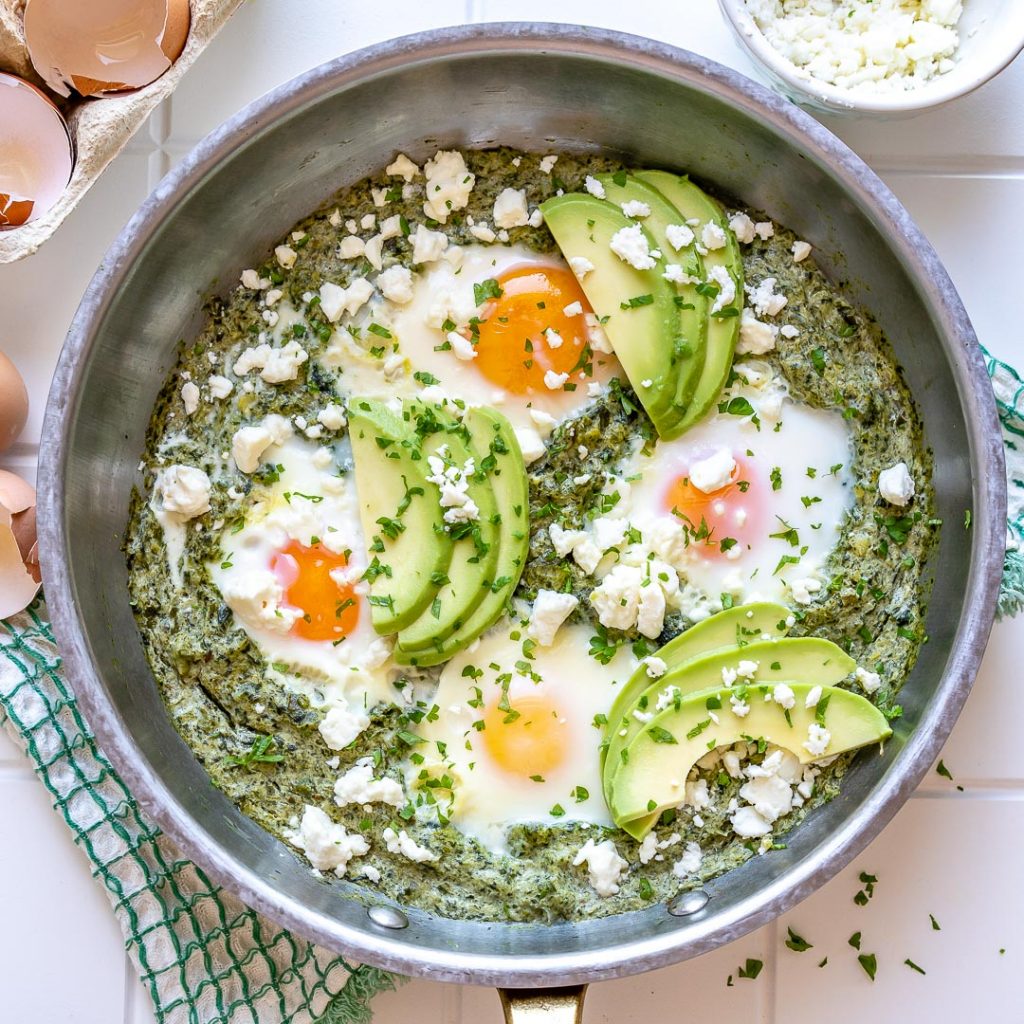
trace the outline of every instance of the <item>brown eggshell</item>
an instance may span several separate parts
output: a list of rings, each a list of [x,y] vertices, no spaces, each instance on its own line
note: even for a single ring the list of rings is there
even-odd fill
[[[24,20],[26,41],[35,69],[51,88],[61,96],[69,96],[72,88],[84,96],[99,96],[140,88],[159,78],[181,54],[187,39],[191,19],[190,0],[90,0],[86,3],[70,3],[66,0],[28,0]]]
[[[41,90],[14,75],[0,72],[0,230],[8,230],[39,219],[54,205],[64,192],[71,178],[74,166],[74,148],[67,125],[61,112]],[[0,324],[4,320],[0,311]]]
[[[36,505],[36,490],[28,483],[10,471],[0,469],[0,503],[12,515],[20,513]]]
[[[4,353],[0,351],[0,452],[10,448],[20,435],[26,423],[29,410],[29,397],[24,381],[17,369],[11,361]]]
[[[7,508],[0,504],[0,619],[5,619],[23,610],[35,598],[40,586],[38,565],[28,566],[13,529],[13,517]]]

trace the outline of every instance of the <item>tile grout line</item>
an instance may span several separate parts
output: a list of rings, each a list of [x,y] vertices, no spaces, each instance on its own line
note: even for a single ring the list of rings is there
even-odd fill
[[[768,926],[768,934],[769,948],[766,954],[767,966],[766,980],[764,996],[764,1004],[761,1015],[763,1024],[775,1024],[776,1018],[778,957],[777,952],[779,932],[779,918],[775,917]]]

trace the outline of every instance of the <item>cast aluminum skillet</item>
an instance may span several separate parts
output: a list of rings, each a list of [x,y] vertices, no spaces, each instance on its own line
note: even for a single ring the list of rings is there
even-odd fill
[[[544,1005],[574,1019],[585,983],[647,970],[703,953],[761,926],[814,891],[854,857],[887,824],[933,761],[968,695],[990,630],[1005,544],[1005,491],[1002,450],[992,395],[973,329],[938,257],[888,189],[850,150],[800,110],[725,67],[650,40],[593,29],[506,24],[442,30],[388,42],[320,66],[258,100],[205,139],[157,188],[108,253],[81,304],[61,356],[50,396],[41,455],[40,527],[45,587],[68,673],[105,752],[144,807],[191,858],[253,908],[327,947],[404,974],[508,987],[509,1013]],[[686,170],[752,203],[814,243],[816,259],[877,319],[891,341],[919,404],[934,455],[938,514],[947,522],[929,572],[936,581],[927,617],[928,642],[900,698],[905,710],[883,755],[860,757],[838,797],[789,836],[787,849],[762,856],[708,885],[706,907],[678,917],[662,906],[602,920],[552,926],[452,922],[418,912],[388,913],[373,891],[318,882],[290,850],[245,818],[215,789],[168,722],[141,648],[127,596],[121,541],[150,411],[181,339],[198,331],[201,296],[211,285],[227,290],[276,238],[335,189],[378,169],[400,150],[421,161],[439,146],[477,147],[501,143],[535,151],[610,150],[645,165]],[[529,1003],[523,990],[571,986],[570,997]]]

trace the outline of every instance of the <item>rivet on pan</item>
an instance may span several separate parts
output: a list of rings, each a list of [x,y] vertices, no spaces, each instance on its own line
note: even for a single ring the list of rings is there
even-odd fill
[[[367,913],[370,919],[379,926],[390,929],[402,929],[407,927],[409,923],[408,919],[402,911],[390,906],[374,906],[367,909]]]
[[[703,890],[693,890],[681,894],[669,902],[667,906],[668,913],[674,916],[689,916],[697,913],[705,908],[710,899],[710,894]]]

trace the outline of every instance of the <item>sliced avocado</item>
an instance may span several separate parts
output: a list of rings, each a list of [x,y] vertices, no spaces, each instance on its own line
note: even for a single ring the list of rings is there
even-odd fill
[[[487,475],[481,468],[481,457],[473,446],[467,426],[439,406],[424,406],[420,421],[432,419],[438,429],[422,439],[423,463],[447,446],[447,462],[462,469],[471,458],[476,470],[467,480],[467,493],[478,509],[477,519],[464,523],[442,524],[442,533],[453,545],[452,556],[447,569],[447,580],[442,583],[429,604],[417,619],[399,631],[395,657],[400,663],[409,663],[413,657],[429,650],[440,652],[443,641],[459,629],[478,603],[486,581],[493,580],[498,557],[499,525],[494,491]],[[420,543],[431,544],[433,539],[424,535]],[[426,664],[421,658],[416,663]]]
[[[796,702],[788,712],[773,700],[765,701],[764,694],[770,694],[775,683],[701,691],[682,701],[678,708],[669,708],[646,724],[627,749],[628,758],[617,771],[612,792],[611,812],[615,823],[639,840],[648,832],[663,810],[680,805],[687,775],[697,761],[715,747],[749,739],[764,740],[791,751],[803,764],[884,740],[892,734],[885,716],[862,696],[836,687],[825,687],[816,706],[808,709],[805,705],[808,694],[819,683],[788,681]],[[823,755],[811,753],[804,744],[809,740],[809,728],[816,723],[827,729],[831,737]],[[750,711],[742,718],[734,714],[729,698],[745,692]]]
[[[717,266],[724,267],[732,277],[736,290],[736,298],[732,307],[738,314],[742,309],[744,298],[744,278],[741,252],[736,239],[719,204],[688,179],[663,171],[640,171],[636,176],[654,187],[688,219],[698,219],[702,225],[714,220],[725,231],[727,242],[725,248],[709,251],[703,258],[706,272]],[[728,378],[740,325],[740,315],[723,316],[710,313],[708,321],[707,348],[702,372],[681,425],[680,432],[700,420],[716,401]]]
[[[384,401],[355,397],[348,402],[349,428],[362,529],[367,544],[369,593],[372,624],[379,634],[395,633],[418,618],[437,593],[431,579],[447,570],[453,554],[453,542],[440,530],[443,525],[438,488],[426,480],[426,462],[421,457],[419,441],[407,420],[388,409]]]
[[[480,466],[488,472],[500,518],[497,561],[493,579],[484,581],[483,596],[460,628],[442,643],[443,651],[434,661],[430,656],[438,656],[437,650],[428,652],[428,660],[417,659],[417,665],[426,666],[450,658],[485,632],[501,614],[508,599],[517,586],[526,561],[529,545],[529,507],[528,484],[524,460],[512,426],[502,414],[491,408],[473,407],[464,416]]]
[[[590,261],[594,268],[580,278],[581,287],[598,317],[633,388],[659,433],[674,432],[686,409],[675,405],[676,370],[675,349],[680,320],[675,303],[675,287],[663,278],[664,260],[649,270],[638,270],[618,257],[610,248],[611,238],[620,230],[634,225],[617,206],[587,194],[572,193],[547,200],[540,206],[546,223],[568,262],[579,256]],[[650,248],[657,248],[649,233],[643,231]]]
[[[606,795],[621,761],[621,752],[646,725],[633,712],[643,716],[656,711],[658,697],[670,687],[676,687],[682,696],[723,684],[723,671],[735,670],[742,661],[758,662],[752,683],[773,683],[788,679],[813,679],[816,684],[829,685],[839,682],[855,670],[857,664],[842,649],[828,640],[812,637],[794,638],[780,637],[765,641],[755,641],[741,647],[728,647],[688,661],[649,684],[619,719],[610,718],[606,730],[607,746],[604,773]]]
[[[703,265],[694,243],[677,252],[668,239],[668,227],[675,225],[685,227],[685,218],[656,188],[635,177],[619,172],[597,176],[597,180],[604,186],[607,201],[620,206],[633,200],[647,204],[651,213],[640,220],[663,255],[665,263],[679,264],[693,277],[703,279]],[[676,347],[678,376],[676,384],[675,403],[680,408],[687,406],[699,380],[705,359],[709,305],[707,297],[696,289],[696,284],[676,284],[676,302],[679,312],[679,330]]]
[[[693,659],[724,649],[738,650],[755,641],[784,636],[788,631],[789,608],[765,601],[722,611],[694,625],[668,642],[655,653],[666,665],[666,673],[657,680],[653,680],[644,664],[640,665],[618,693],[607,715],[610,732],[613,724],[619,722],[632,711],[642,693],[656,684],[667,675]]]

